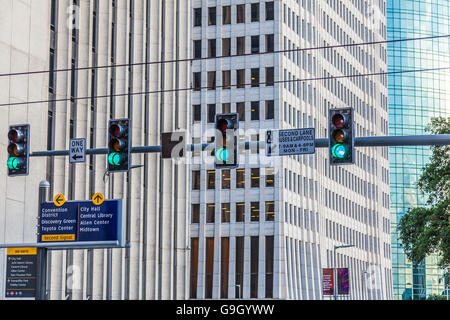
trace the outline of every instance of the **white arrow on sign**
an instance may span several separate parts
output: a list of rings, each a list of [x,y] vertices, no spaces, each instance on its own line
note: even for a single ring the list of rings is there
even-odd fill
[[[77,138],[79,139],[72,139],[70,140],[70,144],[69,161],[71,163],[84,163],[86,160],[86,139],[82,138]]]

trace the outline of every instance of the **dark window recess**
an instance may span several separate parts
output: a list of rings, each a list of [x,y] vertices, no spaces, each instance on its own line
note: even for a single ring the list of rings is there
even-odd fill
[[[260,83],[259,76],[259,69],[257,68],[253,69],[251,69],[251,87],[259,87],[259,81]]]
[[[194,27],[197,26],[201,26],[202,22],[202,8],[195,8],[194,11]]]
[[[201,44],[201,40],[194,40],[194,59],[200,59],[201,57],[201,50],[202,52]]]
[[[252,36],[251,39],[251,53],[258,53],[259,51],[260,43],[259,36]]]
[[[216,105],[214,104],[208,104],[208,115],[207,119],[208,123],[214,123],[215,121],[216,109]]]
[[[260,4],[258,3],[252,3],[251,6],[251,22],[258,22],[259,20],[259,12]]]
[[[265,102],[266,108],[266,120],[269,120],[274,119],[274,102],[273,100],[269,100]]]
[[[201,105],[193,105],[193,120],[194,122],[201,121]]]
[[[273,34],[269,34],[265,36],[266,44],[265,42],[266,48],[266,52],[274,52],[274,36]]]
[[[201,90],[201,72],[194,72],[193,75],[193,80],[194,90],[198,91]]]
[[[259,113],[260,115],[260,110],[259,101],[252,101],[251,104],[251,120],[260,120]]]
[[[208,9],[208,25],[216,25],[216,7],[211,7],[209,8]]]
[[[241,4],[236,6],[237,11],[236,16],[236,22],[239,23],[245,23],[245,4]]]
[[[266,86],[273,86],[274,84],[274,67],[267,67],[266,70]]]
[[[273,20],[274,20],[274,3],[273,1],[271,2],[267,2],[265,3],[266,15],[266,21]]]

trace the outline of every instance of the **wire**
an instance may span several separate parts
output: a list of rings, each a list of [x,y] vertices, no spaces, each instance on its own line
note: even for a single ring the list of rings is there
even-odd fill
[[[237,87],[239,85],[236,84],[228,86],[216,86],[212,89],[208,86],[195,88],[194,87],[169,89],[137,92],[131,92],[116,94],[112,94],[96,96],[78,97],[58,99],[42,100],[23,102],[0,104],[0,107],[12,106],[28,104],[35,104],[55,102],[64,102],[74,100],[85,100],[94,98],[97,99],[135,95],[149,94],[166,93],[184,91],[189,91],[193,90],[198,91],[206,89],[207,90],[215,90],[221,88]],[[450,70],[450,67],[441,67],[439,68],[418,69],[406,70],[402,70],[382,72],[362,74],[344,75],[301,79],[279,80],[271,82],[263,82],[240,84],[243,86],[256,86],[270,84],[279,84],[291,82],[298,82],[315,81],[346,78],[379,76],[384,75],[408,73],[423,72],[447,70]]]
[[[450,37],[450,34],[446,35],[432,36],[425,37],[408,38],[389,40],[359,43],[344,44],[325,46],[279,50],[267,52],[250,53],[244,54],[212,57],[192,58],[179,59],[160,61],[155,61],[131,63],[108,65],[84,67],[70,68],[51,70],[46,70],[22,72],[0,74],[0,77],[12,76],[29,75],[48,73],[79,71],[102,69],[138,66],[147,65],[189,62],[213,59],[229,58],[238,57],[243,57],[257,55],[273,54],[317,50],[338,48],[347,47],[382,44],[401,42],[410,41],[427,40],[441,38],[446,38]]]

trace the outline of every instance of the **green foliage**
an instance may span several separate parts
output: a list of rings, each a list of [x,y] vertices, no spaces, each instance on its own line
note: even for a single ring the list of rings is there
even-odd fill
[[[427,298],[427,300],[446,300],[446,297],[442,295],[436,294],[431,294],[433,295],[429,295]]]
[[[431,253],[436,253],[439,257],[439,266],[443,268],[448,267],[450,263],[450,146],[447,145],[443,146],[432,146],[432,155],[429,162],[425,167],[417,184],[420,189],[427,197],[427,207],[410,208],[407,212],[401,219],[398,227],[400,232],[399,236],[406,254],[411,261],[418,263]],[[427,130],[432,134],[450,134],[450,118],[438,117],[440,118],[433,118]]]

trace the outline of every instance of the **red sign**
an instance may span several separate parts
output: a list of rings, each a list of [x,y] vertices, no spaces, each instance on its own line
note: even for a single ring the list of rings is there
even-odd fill
[[[322,270],[322,281],[323,291],[323,295],[333,295],[334,293],[334,269],[330,268],[325,268],[323,269]]]

